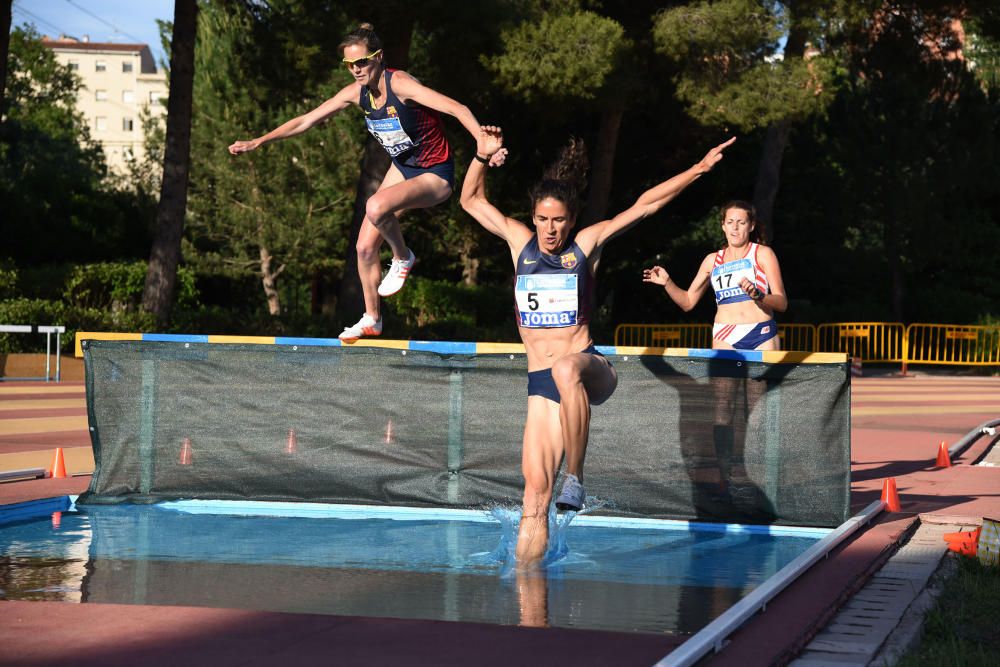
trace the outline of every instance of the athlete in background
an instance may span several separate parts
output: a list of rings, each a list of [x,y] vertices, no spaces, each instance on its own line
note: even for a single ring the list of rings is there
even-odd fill
[[[777,258],[772,249],[760,243],[761,230],[752,205],[741,201],[733,201],[723,205],[721,226],[727,242],[723,248],[706,256],[688,289],[684,290],[675,283],[663,267],[655,266],[644,271],[643,281],[663,286],[668,296],[685,311],[692,310],[709,287],[714,291],[717,310],[713,327],[713,349],[778,350],[780,344],[774,313],[786,311],[787,300]]]

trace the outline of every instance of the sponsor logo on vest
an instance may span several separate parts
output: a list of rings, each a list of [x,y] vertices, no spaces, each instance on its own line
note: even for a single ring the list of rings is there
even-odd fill
[[[523,262],[524,265],[528,265],[533,264],[537,262],[537,260],[534,260],[524,259]]]
[[[569,326],[575,324],[575,312],[545,313],[547,312],[520,312],[521,326],[527,327],[550,326]]]
[[[749,300],[749,298],[741,288],[726,288],[728,289],[718,290],[718,299],[724,299],[742,296],[746,296]]]
[[[387,114],[390,116],[398,116],[396,108],[392,105],[388,105],[390,106],[387,106]]]
[[[575,267],[578,261],[576,256],[574,252],[570,252],[565,254],[560,257],[561,264],[564,268],[571,269]]]

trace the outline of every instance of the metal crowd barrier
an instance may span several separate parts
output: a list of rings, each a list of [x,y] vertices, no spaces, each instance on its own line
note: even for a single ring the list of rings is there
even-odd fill
[[[870,363],[900,363],[905,374],[908,364],[983,366],[1000,366],[1000,326],[913,323],[908,325],[892,322],[842,322],[817,325],[807,324],[778,324],[782,350],[810,352],[831,352],[844,353],[857,361]],[[615,330],[615,346],[700,348],[711,348],[711,324],[632,324],[619,324]]]
[[[853,358],[858,358],[865,362],[886,363],[900,363],[905,366],[906,359],[905,330],[904,325],[900,323],[872,322],[825,323],[818,326],[818,349],[823,351],[842,352]]]
[[[0,381],[5,380],[43,380],[47,382],[51,380],[51,360],[52,352],[51,339],[52,333],[56,334],[56,342],[55,355],[56,359],[55,378],[56,383],[61,380],[61,335],[66,331],[64,326],[13,325],[12,325],[0,325],[0,333],[46,333],[46,361],[44,377],[0,377]]]
[[[614,338],[616,346],[654,347],[673,348],[711,348],[712,334],[712,326],[707,324],[620,324],[615,329]]]
[[[913,323],[908,326],[906,332],[907,342],[907,362],[914,363],[945,365],[1000,365],[1000,327]]]
[[[708,324],[620,324],[615,328],[614,341],[616,346],[656,347],[673,348],[712,348],[712,326]],[[816,327],[811,324],[779,324],[779,334],[782,350],[811,352],[815,351]]]

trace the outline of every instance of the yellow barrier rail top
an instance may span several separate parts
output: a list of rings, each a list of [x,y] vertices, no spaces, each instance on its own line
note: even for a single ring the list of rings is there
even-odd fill
[[[644,355],[730,359],[763,362],[773,364],[798,363],[825,364],[847,364],[846,353],[825,353],[785,351],[719,350],[688,348],[614,346],[600,346],[596,349],[607,355]],[[338,339],[317,338],[237,336],[223,335],[126,333],[102,332],[78,332],[75,341],[76,357],[83,357],[82,342],[86,340],[127,341],[144,341],[210,344],[249,344],[334,347],[348,346]],[[517,343],[423,341],[376,339],[360,339],[353,347],[374,347],[404,350],[429,351],[447,354],[524,354],[524,345]]]

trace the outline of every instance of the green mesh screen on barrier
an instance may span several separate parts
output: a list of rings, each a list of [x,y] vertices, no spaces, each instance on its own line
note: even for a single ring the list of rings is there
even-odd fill
[[[521,501],[520,449],[526,411],[526,360],[523,354],[457,354],[377,348],[90,340],[84,349],[88,407],[96,470],[81,503],[146,502],[179,498],[277,500],[422,506],[484,507]],[[588,502],[609,515],[836,527],[849,517],[850,431],[850,384],[846,363],[771,364],[746,360],[679,356],[609,355],[619,374],[618,391],[603,405],[594,407],[585,470]]]

